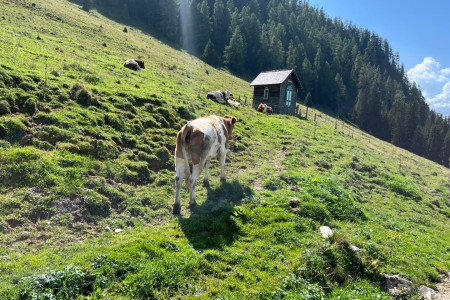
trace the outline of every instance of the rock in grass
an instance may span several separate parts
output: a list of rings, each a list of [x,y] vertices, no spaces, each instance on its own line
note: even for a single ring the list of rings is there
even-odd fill
[[[295,208],[298,207],[298,206],[300,202],[299,198],[295,197],[291,197],[289,200],[289,205],[291,208]]]
[[[319,229],[320,232],[324,238],[327,238],[332,236],[333,234],[333,232],[331,228],[327,226],[321,226]]]
[[[418,290],[419,292],[419,299],[424,300],[431,300],[438,299],[438,293],[432,289],[426,286],[422,285],[421,285]]]
[[[350,245],[350,249],[355,252],[358,252],[362,250],[358,247],[354,245]]]
[[[408,280],[397,275],[390,275],[384,274],[384,281],[383,288],[391,297],[398,298],[406,297],[411,294],[412,290],[412,282]]]

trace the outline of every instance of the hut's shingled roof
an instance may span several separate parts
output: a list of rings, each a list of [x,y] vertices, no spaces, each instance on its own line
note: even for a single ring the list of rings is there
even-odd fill
[[[298,78],[293,69],[289,69],[291,70],[280,70],[264,72],[262,72],[249,84],[252,86],[266,85],[273,84],[282,84],[293,72],[296,81],[300,86],[300,82]]]

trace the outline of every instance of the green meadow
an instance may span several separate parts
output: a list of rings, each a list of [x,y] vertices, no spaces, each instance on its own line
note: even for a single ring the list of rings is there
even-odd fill
[[[416,287],[423,284],[433,287],[440,281],[440,274],[450,271],[450,170],[377,139],[321,112],[310,109],[308,118],[291,116],[260,114],[250,107],[252,90],[248,82],[211,67],[185,52],[171,47],[137,29],[107,19],[95,11],[87,12],[66,0],[0,0],[0,215],[0,299],[352,299],[391,299],[379,286],[383,274],[397,274],[412,281]],[[217,162],[210,164],[211,187],[197,186],[197,208],[188,210],[188,191],[182,190],[182,216],[172,216],[171,208],[175,193],[173,156],[177,131],[190,119],[209,114],[232,115],[238,119],[227,158],[227,183],[220,183],[220,169]],[[222,105],[206,99],[207,91],[229,89],[242,105],[238,107]],[[146,68],[138,72],[123,68],[123,62],[128,58],[144,59]],[[331,238],[323,238],[317,229],[325,224],[335,231]],[[298,206],[292,209],[289,203],[292,198],[298,198]]]

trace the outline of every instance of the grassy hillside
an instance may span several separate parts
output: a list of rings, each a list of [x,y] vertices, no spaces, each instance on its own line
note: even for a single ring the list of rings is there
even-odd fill
[[[439,274],[450,269],[450,170],[350,128],[319,113],[316,127],[314,121],[279,115],[264,116],[247,107],[232,108],[205,99],[208,90],[227,89],[250,102],[251,90],[248,83],[211,67],[136,30],[110,21],[95,12],[87,12],[63,0],[0,0],[0,112],[0,294],[2,299],[50,299],[51,293],[61,299],[143,299],[192,298],[211,299],[389,299],[379,288],[380,273],[398,273],[418,284],[434,285],[439,279]],[[211,187],[198,186],[197,200],[199,205],[194,211],[187,210],[188,192],[182,192],[182,217],[175,217],[169,212],[174,196],[173,178],[174,174],[173,154],[176,132],[188,119],[212,113],[233,115],[238,118],[227,164],[228,183],[220,184],[218,163],[211,165]],[[127,58],[142,58],[146,64],[146,70],[136,72],[123,68],[122,63]],[[331,226],[336,234],[330,239],[323,239],[317,231],[320,225]],[[289,202],[294,197],[299,199],[299,207],[291,210]],[[352,252],[350,244],[364,250]]]

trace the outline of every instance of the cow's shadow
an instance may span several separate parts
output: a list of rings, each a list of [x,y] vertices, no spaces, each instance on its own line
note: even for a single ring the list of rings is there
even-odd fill
[[[241,203],[242,199],[253,194],[253,190],[248,186],[243,185],[236,181],[221,183],[217,188],[207,187],[207,198],[205,202],[192,209],[189,217],[179,217],[179,223],[183,232],[191,244],[196,250],[211,249],[220,249],[224,246],[229,245],[239,236],[239,229],[236,223],[235,214],[235,206]]]

